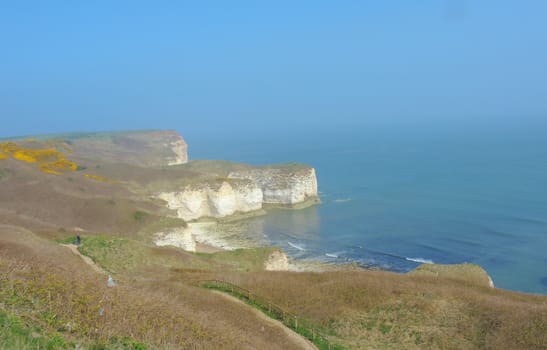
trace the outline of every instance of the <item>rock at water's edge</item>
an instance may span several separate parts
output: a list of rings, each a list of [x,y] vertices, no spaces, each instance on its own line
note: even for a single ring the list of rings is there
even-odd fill
[[[231,172],[227,177],[241,179],[248,179],[254,182],[263,191],[263,204],[293,205],[307,201],[308,199],[318,197],[317,190],[317,180],[314,168],[307,167],[293,171],[287,170],[282,167],[269,167],[265,168],[258,168],[234,172]]]
[[[269,255],[268,259],[264,264],[264,269],[268,271],[287,271],[289,268],[289,264],[287,255],[280,251],[276,250]]]

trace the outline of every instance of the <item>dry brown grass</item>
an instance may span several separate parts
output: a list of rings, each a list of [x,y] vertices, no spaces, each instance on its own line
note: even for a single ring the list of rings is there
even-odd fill
[[[229,303],[209,292],[194,286],[200,279],[216,278],[225,279],[249,289],[323,329],[331,341],[351,349],[371,348],[394,349],[430,348],[435,349],[544,349],[546,344],[547,298],[482,287],[483,280],[466,282],[451,275],[444,277],[427,274],[403,275],[379,271],[339,271],[320,273],[260,272],[239,273],[223,261],[235,258],[226,256],[217,261],[209,256],[192,254],[169,248],[147,248],[137,241],[120,240],[131,244],[116,245],[99,262],[109,262],[111,267],[122,266],[127,253],[142,249],[130,270],[119,269],[116,278],[120,284],[115,288],[107,288],[105,278],[95,274],[68,250],[37,237],[28,231],[4,226],[0,231],[0,268],[2,272],[2,300],[10,300],[14,294],[20,302],[10,305],[28,318],[54,329],[65,328],[69,322],[78,326],[67,336],[78,337],[97,342],[106,342],[114,337],[127,337],[149,344],[154,348],[291,348],[295,346],[281,333],[262,323],[245,307]]]
[[[376,271],[354,272],[339,271],[322,273],[262,273],[234,274],[230,276],[229,281],[253,290],[257,294],[271,299],[279,305],[327,329],[333,330],[332,340],[353,349],[370,348],[399,348],[508,349],[545,349],[547,345],[547,297],[527,295],[482,287],[472,283],[468,284],[449,278],[405,275]]]
[[[38,238],[30,232],[12,227],[0,226],[0,263],[1,277],[0,298],[6,307],[34,323],[53,330],[60,330],[68,338],[84,339],[88,343],[107,343],[113,338],[127,337],[146,344],[155,349],[289,349],[298,347],[279,329],[271,327],[268,323],[261,321],[248,307],[229,302],[208,291],[185,284],[178,278],[171,280],[162,275],[142,281],[129,280],[121,276],[116,287],[108,288],[104,276],[96,274],[76,256],[67,249]],[[169,270],[158,267],[155,272],[159,274],[167,274]]]

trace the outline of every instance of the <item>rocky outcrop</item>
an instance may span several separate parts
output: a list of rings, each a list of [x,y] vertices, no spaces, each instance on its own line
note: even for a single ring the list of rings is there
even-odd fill
[[[260,168],[246,167],[242,170],[231,171],[228,176],[211,181],[204,180],[197,184],[184,185],[180,190],[160,192],[155,196],[167,202],[168,208],[176,211],[178,217],[188,221],[194,220],[206,217],[217,218],[223,218],[237,214],[242,214],[259,211],[265,205],[284,205],[292,207],[307,206],[318,202],[316,173],[312,167],[291,164],[274,167],[266,167]]]
[[[270,254],[268,258],[264,264],[264,269],[267,271],[287,271],[289,268],[289,264],[287,255],[280,251],[276,250]]]
[[[262,202],[263,198],[262,191],[252,181],[246,180],[230,180],[214,184],[206,183],[198,185],[188,185],[179,191],[167,192],[159,193],[157,196],[167,202],[167,207],[176,211],[178,217],[188,221],[205,217],[220,218],[240,213],[246,213],[262,209]]]
[[[299,166],[296,170],[287,169],[287,166],[275,167],[258,168],[240,171],[231,172],[227,177],[239,179],[247,179],[252,181],[263,191],[263,204],[284,205],[292,206],[309,201],[314,201],[318,200],[317,189],[317,181],[315,168]]]
[[[173,246],[181,248],[185,250],[195,252],[196,250],[196,243],[192,234],[191,230],[182,227],[168,230],[164,232],[156,232],[154,239],[154,243],[158,246]]]
[[[171,166],[172,165],[178,165],[187,163],[188,159],[187,154],[187,146],[186,142],[182,139],[183,138],[179,136],[174,138],[169,142],[164,145],[173,152],[173,156],[166,158],[167,165]]]

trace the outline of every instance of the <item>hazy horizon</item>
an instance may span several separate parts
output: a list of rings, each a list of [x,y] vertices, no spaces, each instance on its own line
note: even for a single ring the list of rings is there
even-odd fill
[[[140,129],[176,129],[188,138],[207,137],[245,130],[250,134],[317,132],[351,129],[391,128],[405,130],[410,127],[471,129],[479,125],[519,125],[533,129],[547,119],[547,46],[542,44],[547,34],[547,4],[541,1],[484,1],[480,3],[462,0],[368,3],[348,1],[334,3],[321,1],[295,3],[282,1],[267,5],[250,2],[202,2],[195,4],[161,1],[153,6],[140,2],[95,2],[91,3],[37,2],[0,4],[0,43],[3,53],[0,59],[0,114],[4,120],[0,137],[63,132]]]

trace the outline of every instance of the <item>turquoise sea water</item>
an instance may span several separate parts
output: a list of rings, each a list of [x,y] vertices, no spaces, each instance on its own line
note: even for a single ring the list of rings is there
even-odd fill
[[[250,236],[260,234],[264,242],[280,246],[293,258],[315,258],[336,262],[355,261],[363,265],[403,272],[413,269],[423,261],[439,263],[478,263],[486,269],[497,287],[520,291],[547,294],[547,135],[547,129],[542,126],[529,128],[516,125],[496,128],[426,130],[417,128],[394,130],[387,128],[328,131],[305,134],[289,131],[275,135],[260,135],[252,137],[243,133],[224,138],[203,138],[188,136],[190,157],[194,159],[226,159],[257,164],[292,161],[304,162],[317,168],[321,205],[299,211],[277,210],[264,217],[252,219],[247,229]]]

